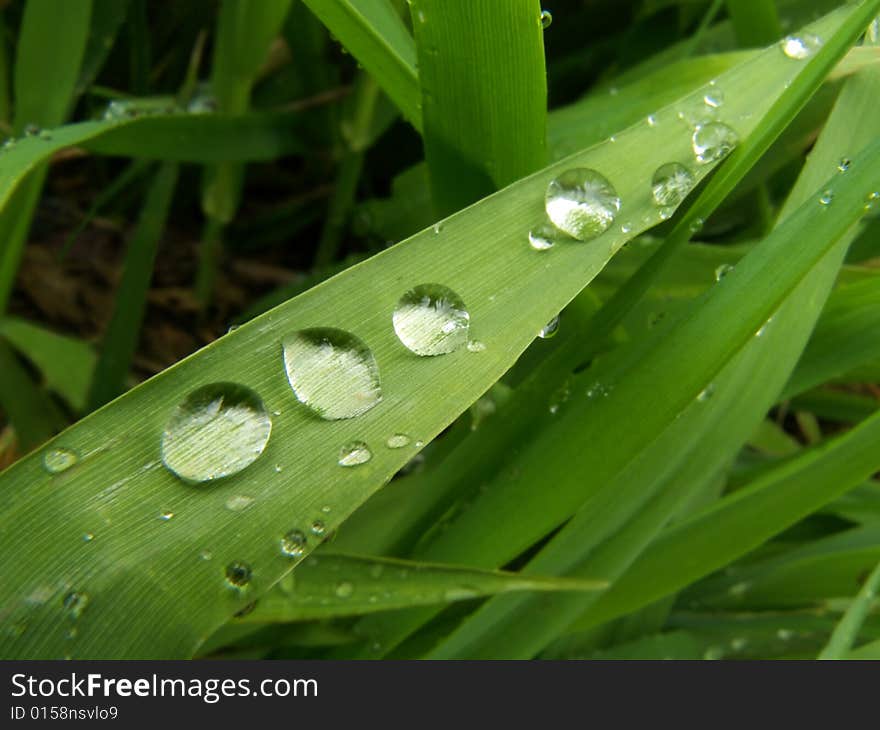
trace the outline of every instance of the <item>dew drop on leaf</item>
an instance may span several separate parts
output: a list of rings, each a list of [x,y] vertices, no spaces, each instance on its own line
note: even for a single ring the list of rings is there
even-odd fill
[[[822,45],[822,39],[815,35],[810,33],[804,33],[796,35],[789,35],[783,38],[780,42],[780,46],[784,54],[788,57],[797,60],[803,60],[808,58],[814,54]]]
[[[559,323],[560,319],[559,315],[555,315],[539,332],[538,337],[543,339],[547,339],[551,338],[557,334],[559,327]]]
[[[245,588],[250,582],[252,575],[252,569],[248,564],[240,561],[233,561],[226,566],[225,573],[226,582],[232,587],[237,588]]]
[[[552,23],[553,18],[551,12],[547,10],[542,10],[540,14],[540,19],[541,27],[546,30]]]
[[[64,448],[53,448],[46,451],[43,455],[42,460],[43,466],[48,473],[55,474],[60,473],[65,471],[73,466],[78,462],[79,458],[76,452],[70,449]]]
[[[306,537],[302,531],[297,529],[294,529],[287,532],[281,539],[281,551],[285,556],[293,558],[299,558],[304,554],[307,541]]]
[[[372,453],[365,442],[361,441],[352,441],[342,446],[339,453],[338,464],[344,467],[351,467],[367,463],[372,457]]]
[[[467,351],[477,353],[482,352],[486,349],[486,345],[482,341],[476,340],[469,340],[467,344]]]
[[[286,338],[282,344],[284,364],[288,380],[298,401],[323,418],[329,420],[347,419],[363,414],[381,401],[382,395],[378,366],[370,349],[358,338],[347,331],[331,328],[312,328],[299,331]]]
[[[544,224],[529,231],[528,237],[531,248],[537,251],[547,251],[555,245],[558,232],[554,227],[548,224]]]
[[[679,205],[686,197],[694,185],[694,176],[688,168],[678,162],[671,162],[660,166],[653,175],[651,183],[652,198],[655,205],[659,207],[673,207]]]
[[[70,618],[77,620],[81,615],[89,603],[89,597],[87,593],[76,591],[70,591],[62,598],[62,605]]]
[[[731,272],[733,271],[734,267],[729,264],[722,264],[715,269],[715,277],[716,281],[720,281]]]
[[[819,196],[819,203],[824,206],[830,205],[833,201],[833,192],[830,190],[826,190]]]
[[[545,197],[545,206],[548,217],[555,226],[565,233],[579,240],[587,240],[597,237],[610,227],[620,207],[621,202],[614,187],[603,175],[589,168],[575,168],[562,173],[549,183]]]
[[[229,476],[238,473],[255,461],[263,452],[271,434],[271,420],[258,394],[249,388],[235,383],[221,382],[204,386],[190,393],[175,409],[165,427],[161,447],[163,464],[181,479],[191,483],[200,483]]]
[[[351,597],[354,591],[354,588],[351,582],[346,581],[338,583],[335,589],[335,593],[337,597],[343,599]]]
[[[467,344],[470,316],[462,299],[449,288],[438,284],[425,284],[414,287],[402,296],[394,310],[392,320],[395,333],[405,347],[419,356],[433,356],[453,352]]]
[[[246,495],[233,495],[228,498],[225,503],[225,508],[231,511],[238,512],[245,510],[255,502],[254,498]]]
[[[396,449],[402,448],[410,444],[411,439],[408,435],[401,433],[397,433],[388,437],[385,444],[389,447],[387,448]]]
[[[721,122],[710,122],[697,127],[692,136],[692,147],[697,161],[702,164],[707,164],[720,160],[731,152],[738,142],[738,136],[732,128]]]

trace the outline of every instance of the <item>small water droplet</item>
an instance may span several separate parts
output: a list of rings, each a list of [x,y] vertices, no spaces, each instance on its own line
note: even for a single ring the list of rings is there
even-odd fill
[[[470,352],[477,353],[482,352],[486,349],[486,345],[482,341],[476,340],[469,340],[467,344],[467,350]]]
[[[728,155],[738,143],[738,136],[732,128],[721,122],[710,122],[697,127],[692,136],[692,147],[697,161],[702,164],[707,164],[718,161]]]
[[[39,136],[41,130],[39,126],[35,124],[27,124],[24,129],[25,136],[30,137],[34,137]]]
[[[246,495],[235,495],[228,498],[225,503],[226,509],[237,512],[245,510],[255,502],[254,498]]]
[[[627,234],[631,232],[633,228],[633,226],[631,222],[627,222],[621,225],[621,232],[625,234]]]
[[[353,441],[346,444],[340,449],[338,461],[339,466],[350,467],[360,465],[368,462],[372,457],[372,453],[365,442],[361,441]]]
[[[838,171],[842,173],[848,171],[851,166],[851,160],[847,158],[841,158],[838,163],[837,166]]]
[[[701,231],[704,225],[704,220],[698,217],[691,222],[689,226],[689,230],[693,235]]]
[[[326,514],[330,513],[331,509],[330,505],[326,505],[322,506],[321,511]]]
[[[704,651],[703,658],[706,660],[721,660],[724,656],[724,651],[722,647],[718,646],[710,646]]]
[[[433,225],[432,229],[435,235],[440,233],[442,229],[441,223],[438,222]]]
[[[545,251],[551,249],[555,244],[559,232],[552,226],[548,224],[544,224],[529,231],[528,237],[531,248],[537,251]]]
[[[647,123],[649,127],[655,127],[657,124],[657,120],[656,116],[652,114],[647,117]]]
[[[724,95],[721,89],[715,88],[706,93],[703,98],[704,104],[712,109],[716,109],[720,107],[724,104]]]
[[[538,336],[539,338],[546,339],[552,338],[558,332],[560,319],[559,315],[556,315],[539,331]]]
[[[286,338],[282,344],[284,363],[289,383],[298,401],[324,419],[335,420],[351,418],[365,413],[381,401],[382,395],[378,366],[371,351],[359,338],[344,330],[329,328],[312,328],[299,331]]]
[[[286,533],[281,540],[281,552],[286,556],[294,558],[299,558],[304,554],[307,542],[306,537],[302,531],[298,529],[293,529]]]
[[[660,207],[674,207],[680,204],[686,197],[694,185],[694,176],[688,168],[678,162],[671,162],[660,166],[653,175],[651,183],[652,197],[655,204]]]
[[[749,642],[743,637],[736,637],[731,640],[730,645],[732,650],[736,652],[740,652],[744,650]]]
[[[553,18],[551,12],[547,10],[542,10],[540,14],[540,19],[541,27],[545,30],[551,26]]]
[[[734,270],[734,266],[727,264],[722,264],[715,269],[715,277],[716,281],[720,281],[731,272]]]
[[[780,46],[784,54],[791,59],[799,60],[803,60],[813,55],[822,45],[823,41],[816,35],[809,33],[805,33],[797,35],[789,35],[783,38],[780,42]]]
[[[274,471],[277,473],[281,473],[283,469],[282,469],[281,465],[277,464],[274,467]]]
[[[312,522],[311,529],[312,534],[319,537],[325,535],[326,527],[324,522],[320,520],[316,520]]]
[[[871,191],[866,197],[865,208],[864,208],[866,212],[871,210],[877,203],[880,198],[880,191]]]
[[[70,591],[62,598],[62,605],[71,619],[77,620],[86,608],[89,602],[89,597],[87,593],[76,591]]]
[[[558,229],[579,240],[587,240],[597,237],[609,228],[620,208],[621,202],[612,184],[601,174],[589,168],[576,168],[564,172],[549,183],[545,197],[545,206],[547,214],[551,221]]]
[[[794,632],[792,630],[781,628],[777,630],[776,634],[779,639],[785,641],[791,640],[794,636]]]
[[[405,347],[419,356],[434,356],[452,352],[466,345],[468,338],[469,322],[470,316],[462,299],[449,288],[438,284],[422,284],[408,291],[402,296],[394,310],[392,319],[395,333]]]
[[[834,196],[833,191],[829,190],[825,190],[819,197],[819,203],[824,206],[830,205],[833,201]]]
[[[199,555],[200,559],[204,561],[210,561],[213,557],[212,551],[206,550],[202,550]]]
[[[607,397],[611,394],[612,387],[597,381],[588,387],[586,394],[587,398],[592,399],[600,397]]]
[[[17,142],[16,138],[10,137],[3,142],[2,149],[5,152],[11,151],[15,147]]]
[[[337,584],[335,589],[335,593],[337,597],[343,599],[351,597],[354,591],[354,587],[353,584],[347,581],[344,581]]]
[[[705,402],[709,400],[714,394],[715,388],[714,384],[709,383],[698,395],[696,399],[700,402]]]
[[[52,141],[52,135],[51,131],[47,130],[42,130],[39,134],[40,139],[44,141]]]
[[[396,449],[402,448],[410,444],[410,438],[408,435],[401,433],[397,433],[388,437],[386,444],[389,448]]]
[[[734,597],[741,597],[745,595],[748,591],[750,587],[749,583],[741,582],[733,585],[728,589],[728,594]]]
[[[165,466],[184,481],[198,483],[221,478],[238,473],[255,461],[263,452],[271,434],[271,420],[259,396],[251,389],[235,383],[214,383],[196,389],[178,405],[166,425],[161,442],[162,460]]]
[[[252,569],[248,564],[241,561],[233,561],[226,566],[225,573],[225,577],[228,584],[232,587],[238,589],[246,588],[251,580],[252,574]]]
[[[75,465],[79,459],[78,455],[75,451],[65,448],[55,448],[47,450],[43,455],[42,462],[44,467],[47,472],[54,474],[63,472]]]
[[[164,511],[159,514],[158,519],[162,521],[170,521],[175,515],[175,513],[171,511]]]

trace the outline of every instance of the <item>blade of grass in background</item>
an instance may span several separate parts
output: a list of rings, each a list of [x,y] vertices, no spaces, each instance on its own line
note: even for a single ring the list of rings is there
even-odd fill
[[[220,5],[213,56],[211,88],[219,112],[235,116],[248,112],[252,89],[259,71],[267,56],[271,42],[278,36],[292,0],[223,0]],[[232,220],[239,205],[243,181],[244,169],[239,163],[224,162],[206,168],[201,204],[207,219],[205,225],[200,252],[200,263],[196,283],[196,292],[202,306],[207,306],[212,296],[216,269],[223,239],[223,227]]]
[[[400,110],[403,116],[418,130],[422,127],[421,98],[418,77],[415,42],[391,0],[303,0],[307,6],[374,79]]]
[[[859,592],[834,630],[827,644],[819,654],[817,658],[823,660],[845,659],[852,648],[869,613],[873,608],[877,594],[880,589],[880,564],[878,564],[868,576]]]
[[[102,341],[99,357],[94,370],[89,393],[88,406],[90,410],[97,409],[124,391],[126,378],[138,343],[155,259],[162,239],[178,175],[177,163],[162,163],[148,190],[138,223],[127,251],[123,273],[116,296],[113,313]]]
[[[745,46],[758,46],[770,44],[783,36],[776,7],[774,0],[726,0],[727,11],[733,25],[735,34],[740,45]]]
[[[411,12],[418,55],[425,153],[436,215],[443,217],[546,165],[546,114],[547,94],[540,4],[535,0],[510,0],[505,3],[451,3],[440,0],[412,0]]]

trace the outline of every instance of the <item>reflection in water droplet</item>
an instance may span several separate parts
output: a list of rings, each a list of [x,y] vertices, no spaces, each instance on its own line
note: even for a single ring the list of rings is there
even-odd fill
[[[282,344],[284,362],[288,380],[297,399],[322,418],[332,420],[351,418],[364,413],[380,402],[382,397],[378,366],[370,349],[358,338],[344,330],[329,328],[312,328],[299,331],[286,338]]]
[[[673,207],[679,205],[685,198],[693,187],[694,183],[694,176],[688,168],[678,162],[672,162],[660,166],[655,172],[652,178],[651,185],[653,202],[660,207]]]
[[[43,455],[42,460],[43,465],[47,472],[54,474],[64,472],[78,462],[79,458],[76,452],[70,449],[62,448],[55,448],[47,450]]]
[[[360,465],[370,461],[372,453],[365,442],[361,441],[353,441],[344,445],[340,450],[338,461],[339,466],[350,467]]]
[[[657,120],[656,116],[652,114],[647,117],[647,120],[648,126],[653,127],[657,125]]]
[[[449,288],[438,284],[424,284],[415,287],[404,294],[399,301],[393,313],[393,327],[402,344],[417,355],[432,356],[450,353],[466,345],[468,338],[469,320],[470,316],[462,299]]]
[[[548,224],[544,224],[529,231],[528,237],[531,248],[537,251],[544,251],[548,250],[554,246],[559,232],[552,226]]]
[[[164,511],[159,514],[158,518],[162,521],[167,521],[171,520],[174,516],[174,512],[168,511]]]
[[[721,89],[714,88],[705,94],[703,98],[705,105],[713,109],[716,109],[720,107],[724,104],[724,95]]]
[[[406,447],[410,442],[410,438],[408,435],[401,433],[397,433],[388,437],[386,444],[389,448],[396,449]]]
[[[543,29],[549,28],[552,23],[553,18],[551,12],[546,10],[542,10],[540,14],[540,22]]]
[[[801,60],[811,57],[822,45],[822,39],[815,35],[810,33],[804,33],[799,35],[788,35],[780,41],[780,46],[784,54],[788,57],[797,60]]]
[[[722,264],[715,269],[715,277],[716,281],[720,281],[731,272],[735,269],[731,264]]]
[[[553,224],[562,231],[579,240],[588,240],[596,237],[608,229],[613,222],[621,203],[616,191],[610,182],[597,171],[587,168],[574,168],[563,173],[549,183],[545,197],[545,206],[547,214]]]
[[[62,600],[62,605],[71,619],[77,620],[86,608],[89,602],[89,597],[85,592],[71,591],[66,594]]]
[[[164,430],[161,447],[163,464],[183,480],[193,483],[204,482],[236,474],[254,462],[263,452],[270,436],[272,423],[259,396],[251,389],[235,383],[214,383],[195,390],[176,407]]]
[[[469,340],[467,344],[467,351],[477,353],[482,352],[486,349],[486,345],[482,341],[476,340]]]
[[[834,196],[832,190],[825,190],[819,198],[819,203],[825,206],[830,205],[833,201]]]
[[[702,164],[707,164],[720,160],[730,153],[738,143],[738,137],[732,128],[722,122],[710,122],[696,128],[692,136],[692,146],[697,161]]]
[[[228,584],[232,587],[239,589],[247,587],[252,577],[252,569],[248,564],[240,561],[233,561],[226,566],[225,573],[225,577]]]
[[[307,540],[303,532],[297,529],[293,529],[286,533],[281,540],[281,552],[288,557],[297,558],[302,557],[305,551]]]
[[[336,585],[335,592],[336,596],[343,599],[349,597],[353,594],[354,590],[352,583],[345,581]]]
[[[94,534],[89,532],[87,532],[82,535],[82,538],[83,542],[90,542],[94,540]]]
[[[246,509],[253,504],[255,498],[245,495],[235,495],[227,498],[225,505],[226,509],[238,512]]]
[[[544,339],[552,338],[558,331],[560,317],[556,314],[539,332],[537,337]]]

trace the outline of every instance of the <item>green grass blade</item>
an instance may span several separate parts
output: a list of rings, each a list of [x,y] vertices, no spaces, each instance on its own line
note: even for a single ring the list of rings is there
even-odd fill
[[[239,620],[244,623],[289,622],[359,615],[418,605],[445,604],[503,593],[525,591],[597,591],[607,586],[604,582],[528,576],[508,572],[478,570],[470,568],[334,553],[320,551],[305,561],[259,601],[255,608]]]
[[[727,0],[726,5],[738,42],[744,46],[757,46],[769,44],[781,37],[782,33],[777,10],[774,0]]]
[[[422,129],[421,99],[418,76],[415,42],[390,0],[303,0],[306,4],[328,29],[376,81],[400,110],[403,116],[417,129]]]
[[[423,137],[435,209],[441,218],[542,167],[546,162],[545,144],[547,91],[540,9],[536,0],[510,0],[504,3],[445,2],[441,0],[412,0],[411,9],[418,56],[422,103]]]
[[[174,163],[164,163],[156,174],[149,188],[139,220],[128,249],[123,273],[110,322],[104,336],[92,378],[88,401],[89,410],[93,410],[105,404],[124,391],[126,378],[138,343],[155,259],[163,233],[178,175],[178,166]]]

